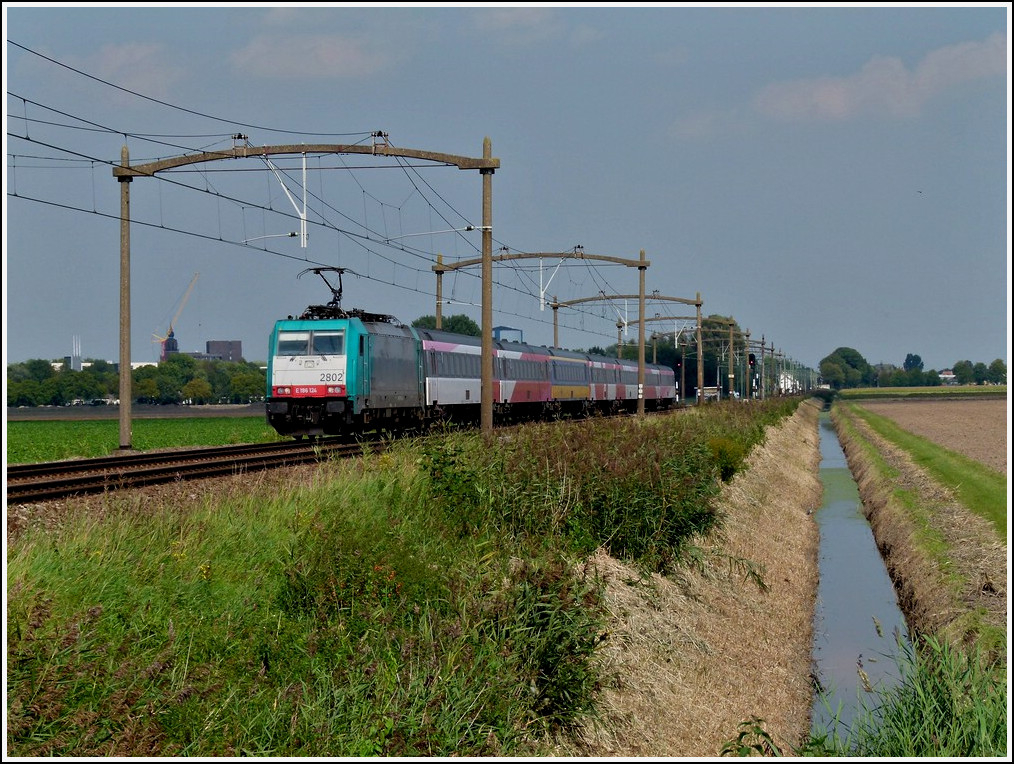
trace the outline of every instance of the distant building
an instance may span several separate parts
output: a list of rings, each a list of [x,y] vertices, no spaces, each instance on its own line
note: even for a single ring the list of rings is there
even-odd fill
[[[208,357],[225,361],[243,362],[242,352],[241,341],[237,340],[231,341],[212,340],[206,342],[206,353]]]
[[[73,371],[82,371],[82,362],[80,341],[80,337],[75,335],[72,339],[72,352],[71,356],[65,357],[65,364]]]
[[[178,354],[186,355],[197,360],[217,360],[243,362],[241,341],[206,341],[206,352],[192,351],[185,352],[178,349],[178,344],[173,336],[169,336],[163,346],[165,355],[162,360],[171,355]]]
[[[943,385],[952,385],[957,383],[956,376],[951,369],[945,369],[937,373]]]
[[[171,328],[167,336],[163,341],[160,360],[165,361],[169,356],[180,352],[178,342],[175,337],[173,330]]]
[[[523,343],[523,334],[522,330],[505,326],[496,326],[492,331],[494,341],[500,341],[500,340]]]
[[[65,356],[63,362],[55,361],[49,363],[54,370],[59,371],[66,369],[72,371],[80,371],[91,366],[91,362],[83,362],[80,356],[75,357],[71,356]]]

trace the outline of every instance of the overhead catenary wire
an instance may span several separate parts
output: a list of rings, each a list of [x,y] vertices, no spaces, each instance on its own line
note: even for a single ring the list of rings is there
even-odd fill
[[[368,134],[373,131],[358,131],[347,133],[329,133],[296,131],[260,126],[214,116],[183,107],[142,94],[90,74],[8,39],[7,43],[32,55],[37,56],[53,64],[114,89],[169,108],[193,115],[229,124],[247,128],[293,135],[322,135],[334,137]]]
[[[132,223],[142,226],[237,246],[249,246],[240,241],[168,225],[164,222],[156,223],[135,219]],[[77,212],[96,215],[112,220],[119,221],[118,215],[19,194],[16,190],[7,192],[9,196]],[[276,257],[323,266],[330,264],[321,261],[262,247],[251,247]],[[340,231],[366,250],[395,266],[408,267],[368,247],[357,234],[347,231]],[[430,296],[430,292],[422,290],[408,288],[395,280],[387,280],[375,275],[363,275],[370,280],[400,289]],[[609,337],[606,331],[595,331],[563,321],[560,325],[573,331],[597,337]],[[531,315],[498,309],[501,314],[530,320],[536,323],[551,326],[551,322]],[[498,282],[500,287],[518,292],[528,297],[535,297],[532,292],[518,289],[510,284]],[[184,184],[178,184],[187,189],[216,196],[221,196],[217,192],[207,191]],[[277,214],[283,214],[295,218],[287,213],[280,213],[276,210],[254,204],[252,207]],[[466,278],[479,279],[477,275],[460,270],[461,275]],[[577,312],[593,316],[597,315],[579,308]],[[422,269],[411,269],[417,271],[417,277],[423,273],[430,274]],[[241,202],[230,197],[231,201]]]
[[[173,170],[173,173],[186,172],[198,172],[208,185],[207,173],[215,171],[223,172],[250,171],[262,171],[262,167],[255,170],[230,168],[229,169],[217,170],[205,168],[187,170],[178,168]],[[422,250],[417,250],[411,247],[405,245],[397,247],[410,254],[413,254],[418,257],[431,258],[434,253],[426,252]],[[90,160],[96,162],[102,162],[113,167],[117,163],[95,157],[91,157]],[[129,133],[123,133],[110,127],[103,126],[102,129],[113,134],[134,135]],[[355,236],[352,232],[346,231],[336,226],[330,226],[335,231],[346,235]],[[376,233],[378,240],[383,243],[385,238],[383,235],[378,232],[372,232]],[[359,225],[357,221],[353,221],[350,217],[344,215],[344,213],[340,213],[347,219],[354,224]],[[361,183],[356,178],[356,183],[362,188],[364,193],[368,193]],[[242,205],[255,206],[253,203],[247,202],[236,202]],[[67,116],[77,119],[80,119],[66,112],[60,112]],[[531,297],[535,298],[535,292],[530,290],[527,294]],[[498,285],[503,287],[510,288],[509,285],[498,282]],[[50,145],[49,147],[54,148],[57,150],[67,150],[62,148]],[[365,248],[373,254],[380,256],[376,251]],[[510,267],[519,272],[519,266],[515,265]],[[174,144],[173,144],[173,148],[188,148]],[[468,219],[459,214],[459,216],[463,221]],[[427,181],[426,183],[427,187],[431,189],[433,188]],[[280,212],[272,208],[267,208],[276,213]],[[166,176],[159,176],[159,180],[164,180]],[[442,214],[441,218],[451,224]],[[197,190],[202,190],[192,186],[188,187]],[[438,198],[439,198],[446,203],[444,199],[437,194]],[[406,166],[407,165],[401,164],[403,171]],[[364,225],[365,230],[370,231],[370,229]],[[394,264],[389,258],[383,258]],[[371,238],[368,234],[364,238],[369,239]],[[417,186],[414,186],[415,191],[419,190]],[[322,198],[317,200],[323,203]],[[210,193],[207,188],[203,190]],[[477,250],[474,245],[470,245],[475,249]],[[89,124],[97,125],[97,123],[91,123]],[[34,140],[32,139],[24,138],[27,140]],[[24,137],[22,136],[13,136],[16,137]],[[190,151],[194,149],[186,149]],[[381,203],[378,198],[378,203]],[[434,208],[431,203],[431,208]],[[186,186],[186,184],[182,184],[181,185]],[[333,206],[331,209],[334,210]]]
[[[195,148],[179,141],[216,138],[221,142],[230,138],[232,134],[199,132],[179,133],[153,133],[121,130],[38,102],[24,96],[8,92],[9,96],[20,99],[26,104],[23,135],[8,132],[8,136],[63,153],[69,157],[46,157],[31,155],[34,161],[86,161],[93,174],[96,166],[115,167],[118,162],[89,155],[74,148],[29,136],[28,124],[33,124],[78,131],[102,132],[132,140],[147,142],[185,152],[215,150],[209,146]],[[396,246],[384,241],[385,234],[357,221],[329,204],[320,196],[315,194],[315,203],[320,207],[313,212],[322,219],[312,223],[352,241],[366,253],[391,264],[395,268],[406,268],[416,273],[416,283],[429,271],[435,252],[404,244]],[[245,168],[209,168],[173,170],[176,179],[160,174],[157,179],[186,190],[208,194],[237,207],[238,212],[248,208],[286,217],[294,217],[280,210],[222,192],[210,180],[211,173],[220,172],[250,172]],[[289,135],[358,136],[361,141],[373,135],[373,130],[347,133],[319,133],[281,129],[249,124],[204,113],[144,95],[99,78],[9,41],[10,44],[103,85],[184,113],[236,126]],[[434,168],[432,164],[422,166],[399,160],[392,169],[399,169],[410,182],[411,190],[401,205],[418,195],[439,218],[452,226],[455,219],[467,220],[418,170]],[[511,273],[519,286],[509,283],[497,273],[493,281],[499,288],[511,290],[530,299],[534,306],[540,297],[531,280],[529,269],[516,263],[509,263],[497,271]],[[134,220],[139,224],[172,232],[242,246],[247,246],[223,234],[220,221],[218,237],[172,224]],[[114,219],[115,215],[99,211],[95,202],[91,211],[79,206],[19,193],[16,184],[7,196]],[[81,124],[70,125],[31,118],[27,113],[27,104],[51,111]],[[417,267],[381,253],[379,245],[399,251],[426,263]],[[198,172],[204,183],[204,188],[180,181],[184,172]],[[345,229],[329,220],[331,215],[340,215],[361,231]],[[531,314],[511,313],[498,308],[499,312],[547,325],[548,321]],[[308,258],[256,247],[274,256],[309,262]],[[563,323],[563,327],[597,336],[608,336],[606,332],[589,332],[583,328],[583,320],[580,328]],[[478,251],[476,245],[459,233],[458,239],[473,251]],[[372,276],[372,280],[404,289],[403,285]],[[400,205],[391,205],[374,196],[377,203],[401,211]],[[347,170],[360,169],[340,160],[339,164]],[[478,274],[463,272],[463,278],[479,279]],[[17,154],[11,154],[13,164],[17,164]],[[430,293],[415,289],[409,289],[425,295]],[[363,186],[363,194],[371,193]],[[438,206],[430,197],[439,201]]]

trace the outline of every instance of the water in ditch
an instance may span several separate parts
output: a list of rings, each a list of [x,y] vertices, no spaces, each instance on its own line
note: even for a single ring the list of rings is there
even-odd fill
[[[814,619],[813,665],[823,692],[816,694],[812,714],[813,733],[837,731],[842,740],[847,739],[850,725],[862,710],[875,708],[879,703],[877,692],[898,683],[898,639],[908,640],[907,626],[886,568],[878,550],[869,524],[862,512],[861,498],[827,411],[820,414],[820,476],[824,490],[823,504],[815,515],[819,530],[819,581]]]

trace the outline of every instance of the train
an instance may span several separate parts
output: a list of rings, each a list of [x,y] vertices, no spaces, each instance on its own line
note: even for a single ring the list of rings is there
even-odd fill
[[[472,336],[406,325],[391,315],[341,308],[341,268],[310,268],[330,286],[333,299],[325,305],[311,305],[299,316],[276,320],[270,334],[267,366],[266,415],[268,424],[279,434],[295,438],[346,435],[375,430],[401,431],[424,428],[438,422],[479,423],[481,415],[481,338]],[[504,340],[493,341],[493,423],[504,424],[637,411],[639,397],[638,362],[594,354]],[[673,368],[645,363],[643,393],[645,411],[672,409],[678,404],[678,386]],[[323,273],[336,270],[339,278],[336,288]]]

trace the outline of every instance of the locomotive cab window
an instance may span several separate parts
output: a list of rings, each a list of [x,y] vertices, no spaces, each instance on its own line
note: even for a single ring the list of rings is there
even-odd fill
[[[309,351],[309,343],[310,333],[306,331],[282,331],[278,333],[277,351],[277,355],[284,356],[296,356],[307,355]]]
[[[340,355],[344,354],[344,331],[314,331],[312,339],[313,354],[322,355]]]

